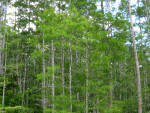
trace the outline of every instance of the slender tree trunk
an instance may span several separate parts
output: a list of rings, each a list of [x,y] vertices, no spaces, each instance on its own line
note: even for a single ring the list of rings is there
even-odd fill
[[[138,113],[142,113],[142,100],[141,87],[140,72],[139,67],[139,63],[137,53],[136,46],[135,37],[133,23],[131,11],[130,0],[128,0],[129,11],[130,19],[131,26],[132,32],[132,38],[134,50],[134,54],[136,66],[137,81],[138,95]]]
[[[26,70],[26,89],[29,89],[29,54],[27,52],[27,56],[26,67],[27,65]],[[26,97],[26,104],[28,107],[28,101],[29,103],[28,97],[29,99],[29,94],[27,92]],[[28,46],[28,50],[29,52],[29,48]]]
[[[0,75],[4,74],[3,73],[3,63],[2,59],[3,61],[2,56],[3,52],[2,51],[2,47],[3,43],[2,45],[3,36],[0,32]],[[2,23],[1,23],[3,19],[3,1],[1,1],[0,14],[0,27],[2,27]]]
[[[96,113],[95,105],[95,101],[93,99],[92,105],[93,103],[93,113]]]
[[[103,1],[104,0],[101,0],[101,10],[104,17],[104,10]],[[103,17],[103,22],[102,20],[103,24],[102,22],[103,26],[103,32],[105,30],[104,19]]]
[[[72,113],[72,52],[71,47],[69,50],[70,58],[69,71],[69,87],[70,101],[70,112]],[[69,44],[70,45],[71,45],[70,41]]]
[[[24,71],[25,69],[23,80],[23,86],[22,91],[23,95],[22,100],[22,107],[25,103],[25,92],[26,80],[26,71],[27,73],[26,64],[27,66],[26,62],[27,64],[26,59],[25,57],[25,64]]]
[[[45,109],[46,109],[46,98],[45,95],[46,95],[46,87],[45,87],[46,86],[46,80],[45,80],[45,77],[42,79],[42,107],[43,107],[43,112],[45,112]],[[45,74],[45,59],[44,56],[43,56],[43,61],[42,61],[43,74]],[[43,48],[42,48],[43,55],[44,55],[45,40],[43,39]],[[46,6],[46,0],[44,0],[44,11]],[[43,32],[43,36],[44,36],[44,32]],[[44,77],[45,75],[43,75]],[[30,16],[29,16],[30,17]],[[30,18],[29,18],[30,19]]]
[[[61,65],[62,79],[62,90],[63,100],[63,104],[65,104],[65,83],[64,70],[64,52],[63,41],[63,37],[61,42],[62,44],[62,51],[61,49],[62,53],[61,61]],[[64,111],[64,106],[63,109]]]
[[[64,71],[64,48],[62,46],[62,79],[63,91],[63,97],[65,94],[65,84]]]
[[[5,84],[6,80],[5,82],[6,74],[6,68],[7,54],[7,50],[5,53],[5,69],[4,78],[3,91],[2,104],[3,105],[4,105],[5,99]],[[6,22],[7,15],[7,11],[8,1],[6,0],[5,5],[5,22]],[[3,43],[3,47],[1,48],[4,48],[5,44],[6,33],[6,29],[5,29]],[[2,60],[4,59],[4,55],[3,53]],[[7,49],[7,43],[6,45],[6,51]],[[7,24],[5,24],[5,25],[6,25]],[[2,61],[2,63],[3,63],[3,62]]]
[[[26,83],[27,90],[29,87],[29,54],[27,52],[27,73],[26,78],[27,76],[26,80],[27,84]],[[29,8],[28,17],[28,22],[29,26],[28,31],[30,36],[30,0],[28,0],[26,4],[28,4],[28,10]],[[27,92],[26,97],[26,105],[28,106],[29,101],[28,97],[29,99],[29,94]],[[29,52],[29,43],[27,48],[28,50]],[[29,37],[29,39],[30,39],[30,38]]]
[[[55,83],[54,85],[55,80],[54,69],[54,50],[53,39],[51,42],[51,65],[53,70],[52,73],[52,107],[53,111],[52,112],[54,113],[55,107],[55,102],[54,97],[55,99],[54,95],[55,97]]]
[[[42,80],[42,102],[43,110],[45,110],[45,105],[46,104],[45,100],[46,102],[45,97],[45,76]],[[43,55],[43,63],[42,61],[43,65],[42,63],[43,74],[46,74],[45,73],[45,59]],[[45,44],[44,40],[43,38],[43,48],[42,51],[44,56],[44,47],[45,46],[44,42]],[[44,76],[45,75],[43,75],[43,76]]]
[[[5,69],[4,78],[3,91],[2,103],[3,107],[5,103],[5,92],[6,80],[6,74],[7,66],[6,68],[7,64],[7,44],[6,46],[5,59]]]
[[[22,107],[25,103],[26,105],[25,96],[26,84],[26,80],[27,76],[26,78],[27,72],[27,56],[25,56],[23,60],[21,57],[21,61],[24,62],[25,65],[22,67],[24,71],[25,72],[21,72],[22,76],[23,74],[22,79],[23,79],[22,82]],[[14,63],[14,57],[13,58],[13,65]],[[14,56],[14,54],[12,55]],[[23,47],[23,44],[22,45]]]
[[[113,97],[113,88],[111,88],[110,91],[110,107],[112,107],[113,103],[112,101]],[[110,73],[111,77],[111,81],[112,79],[112,70]],[[110,82],[111,87],[112,86],[112,82]]]
[[[23,66],[21,66],[20,69],[20,86],[19,86],[22,94],[22,98],[23,96],[23,86],[22,75],[22,71],[21,70],[23,70]],[[22,55],[20,56],[21,60],[21,65],[23,62]],[[23,105],[23,98],[22,99],[21,105]]]
[[[6,43],[6,47],[5,58],[5,67],[4,80],[3,91],[2,104],[3,106],[5,102],[5,92],[6,80],[6,74],[7,66],[6,68],[7,64],[7,45]]]
[[[17,73],[17,76],[19,88],[19,92],[21,93],[21,79],[20,81],[21,77],[20,79],[21,73],[19,76],[19,41],[17,44],[17,49],[18,53],[17,51],[16,61],[17,71],[16,69]],[[21,98],[20,99],[21,101]]]
[[[89,96],[88,87],[88,80],[89,76],[88,65],[88,44],[86,44],[86,111],[85,109],[86,113],[88,113],[88,94]]]

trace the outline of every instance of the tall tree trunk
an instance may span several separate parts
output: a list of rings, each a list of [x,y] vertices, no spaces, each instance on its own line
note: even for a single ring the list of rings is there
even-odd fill
[[[46,96],[45,92],[46,93],[45,89],[46,91],[46,87],[44,86],[46,86],[46,82],[45,77],[42,79],[42,102],[43,112],[45,112],[46,106],[46,99],[45,94]],[[44,74],[45,74],[45,59],[43,55],[42,67],[43,73]],[[42,52],[44,56],[44,53],[45,49],[44,51],[45,45],[45,41],[43,38],[43,45]],[[45,11],[46,4],[46,0],[44,0],[44,9]],[[44,33],[43,31],[43,35],[44,37]],[[30,20],[30,18],[28,19]],[[44,75],[42,75],[44,76],[46,75]],[[29,17],[30,17],[30,16],[29,15]],[[29,22],[30,22],[31,21],[29,21]]]
[[[27,52],[27,58],[26,65],[27,63],[26,67],[27,65],[26,70],[26,88],[28,91],[29,87],[29,54]],[[26,97],[26,104],[28,107],[28,103],[29,99],[27,98],[29,98],[29,94],[27,92]],[[29,52],[29,48],[28,46],[28,50]]]
[[[3,91],[2,101],[2,105],[4,105],[5,99],[5,84],[6,80],[5,82],[6,74],[6,68],[7,54],[7,50],[5,53],[5,69],[4,78]],[[5,5],[5,23],[6,21],[7,15],[7,11],[8,1],[6,0]],[[5,32],[6,34],[6,29],[5,29],[3,43],[2,42],[3,46],[2,48],[4,48],[5,44],[5,39],[6,37]],[[4,60],[4,54],[2,54],[2,60]],[[7,49],[7,43],[6,45],[6,51]],[[3,65],[3,62],[2,63]]]
[[[55,94],[55,83],[54,85],[55,80],[54,69],[54,50],[53,39],[51,42],[51,65],[53,70],[52,73],[52,109],[53,111],[52,112],[54,113],[55,107],[55,102],[54,98]]]
[[[70,47],[69,52],[70,58],[69,71],[69,87],[70,101],[70,112],[72,113],[72,51]],[[70,41],[69,44],[70,45],[71,45]]]
[[[61,52],[62,50],[61,62],[61,66],[62,80],[62,90],[63,100],[63,104],[65,104],[65,83],[64,70],[65,72],[64,67],[64,52],[63,41],[63,37],[61,42],[62,44],[62,48]],[[64,106],[63,109],[64,111]]]
[[[104,3],[103,5],[103,0],[101,0],[101,10],[103,15],[101,16],[104,16],[104,5],[103,7]],[[105,30],[104,19],[104,17],[101,18],[103,18],[102,22],[103,28],[103,32]]]
[[[88,80],[89,76],[88,65],[88,44],[86,44],[86,111],[85,109],[86,113],[88,113],[88,94],[89,96],[88,87]],[[86,43],[87,43],[87,42],[86,41]]]
[[[65,94],[65,84],[64,71],[64,48],[62,46],[62,81],[63,89],[62,93],[63,91],[63,97]]]
[[[6,74],[7,66],[6,68],[7,64],[7,45],[6,43],[6,47],[5,58],[5,69],[4,78],[3,91],[2,103],[3,107],[5,103],[5,92],[6,80]]]
[[[45,109],[45,105],[46,104],[45,100],[46,102],[45,97],[45,76],[42,80],[42,105],[44,111]],[[43,71],[43,77],[45,73],[45,59],[43,55],[42,69]],[[43,41],[43,49],[42,50],[44,56],[44,48],[45,44],[44,43],[44,38]]]
[[[128,0],[129,11],[130,19],[132,33],[132,37],[134,52],[134,54],[136,66],[137,81],[138,95],[138,113],[142,113],[142,100],[141,87],[140,72],[139,67],[139,63],[137,53],[136,46],[135,37],[133,23],[131,11],[130,0]]]
[[[27,76],[26,80],[27,82],[27,86],[26,86],[28,90],[29,86],[29,66],[30,68],[29,59],[29,54],[27,52],[27,75],[25,76]],[[28,17],[28,23],[29,25],[28,32],[30,36],[30,17],[31,19],[30,14],[30,0],[27,1],[28,3],[27,2],[29,11],[28,14],[29,12]],[[28,97],[29,99],[29,94],[27,92],[26,97],[26,105],[28,106],[29,101]],[[28,50],[29,52],[29,43],[27,48]],[[29,38],[30,40],[30,37]]]
[[[4,74],[3,73],[3,63],[2,59],[3,61],[2,56],[3,52],[2,51],[2,47],[3,43],[2,45],[3,36],[0,32],[0,75]],[[2,27],[3,13],[3,1],[1,1],[0,14],[0,27]]]
[[[21,76],[20,78],[21,74],[19,76],[19,41],[17,44],[17,52],[18,50],[17,54],[16,59],[17,71],[16,69],[17,73],[17,78],[18,76],[17,80],[18,78],[19,91],[21,94]],[[20,99],[21,99],[21,98],[20,97]]]
[[[20,69],[20,86],[19,86],[22,94],[22,98],[23,96],[23,80],[22,82],[23,76],[22,78],[23,72],[21,70],[23,70],[23,66],[21,66]],[[21,63],[20,61],[21,65],[23,63],[23,59],[21,54],[20,59],[21,57]],[[23,105],[23,98],[22,99],[21,105]]]
[[[26,62],[27,58],[25,56],[25,59],[24,64],[25,62],[24,72],[23,83],[22,88],[23,86],[22,91],[23,95],[22,100],[22,107],[25,103],[25,90],[26,86],[25,88],[26,84],[26,80],[27,68],[27,60]]]

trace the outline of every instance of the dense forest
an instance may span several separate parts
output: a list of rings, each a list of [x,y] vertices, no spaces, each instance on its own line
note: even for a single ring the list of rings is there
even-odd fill
[[[0,112],[3,113],[149,113],[150,111],[150,28],[150,0],[137,0],[137,3],[133,5],[131,0],[120,0],[118,4],[114,5],[119,0],[0,0]],[[14,13],[10,13],[8,9],[12,8]]]

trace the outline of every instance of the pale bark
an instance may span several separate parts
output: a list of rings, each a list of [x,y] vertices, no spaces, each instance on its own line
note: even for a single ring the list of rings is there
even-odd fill
[[[55,103],[54,97],[55,95],[55,83],[54,85],[55,80],[54,67],[54,50],[53,39],[51,42],[51,65],[53,70],[52,73],[52,107],[53,111],[52,112],[54,113],[55,107],[54,103]]]
[[[113,105],[112,98],[113,100],[113,87],[112,89],[111,87],[110,93],[110,107],[114,106]],[[112,71],[110,72],[111,74],[111,79],[112,81]],[[112,88],[112,86],[113,85],[111,81],[110,84]]]
[[[7,51],[6,52],[5,55],[5,70],[4,79],[3,90],[2,103],[3,107],[5,103],[5,92],[6,80],[6,72],[7,68],[6,67],[7,63],[6,65],[7,61]],[[6,44],[6,51],[7,50],[7,45]]]
[[[103,5],[103,0],[101,0],[101,10],[104,17],[104,5],[103,7],[104,3]],[[103,28],[103,32],[105,29],[104,18],[102,16],[103,20],[102,22]]]
[[[3,36],[0,32],[0,75],[4,74],[3,73],[3,60],[2,62],[3,58],[2,60],[2,53],[3,55],[2,51],[2,47],[3,43],[2,45]],[[2,27],[2,23],[1,23],[3,19],[3,1],[1,1],[0,15],[0,27]]]
[[[45,97],[45,77],[44,77],[43,78],[42,81],[42,104],[43,110],[45,110],[45,106],[46,102]],[[43,68],[43,75],[44,76],[45,73],[45,59],[43,55],[42,70]],[[42,51],[44,56],[44,47],[45,46],[44,42],[45,44],[44,40],[43,38],[43,48]]]
[[[88,113],[88,94],[89,96],[88,87],[88,80],[89,76],[88,63],[88,44],[86,44],[86,111],[85,109],[86,113]]]
[[[27,73],[26,78],[27,76],[26,80],[27,84],[26,88],[27,87],[28,90],[29,88],[29,66],[30,68],[29,59],[29,54],[27,52]],[[28,31],[30,34],[30,0],[28,1],[29,2],[25,4],[28,4],[29,13],[28,11],[29,14],[28,17],[28,22],[29,26]],[[28,106],[29,99],[27,98],[29,98],[29,94],[27,92],[26,97],[26,105]],[[28,50],[29,52],[29,48],[28,46]],[[29,37],[29,39],[30,39],[30,38]]]
[[[7,50],[5,53],[5,70],[3,71],[5,71],[4,75],[4,79],[3,90],[2,103],[3,106],[5,102],[5,90],[6,82],[5,84],[6,80],[5,82],[6,76],[6,68],[7,54]],[[5,10],[5,20],[6,22],[7,12],[8,1],[6,0],[5,7],[6,5]],[[2,42],[3,46],[2,48],[4,48],[5,44],[5,40],[6,36],[4,32],[4,36],[3,43]],[[4,60],[4,57],[3,59],[4,55],[3,53],[2,56],[2,60]],[[6,45],[6,51],[7,49],[7,43]],[[3,61],[2,64],[3,66]],[[6,25],[6,24],[5,23],[5,25]],[[6,30],[5,31],[6,33]]]
[[[27,66],[26,69],[26,88],[28,91],[29,87],[29,54],[27,52],[27,63],[26,61],[27,65],[25,66]],[[27,92],[26,97],[26,104],[28,107],[28,102],[29,94]],[[29,52],[29,47],[28,50]]]
[[[20,71],[20,86],[19,86],[22,93],[22,97],[23,95],[23,86],[22,75],[22,71],[21,71],[23,68],[23,66],[19,67],[21,68]],[[22,55],[20,56],[21,60],[21,65],[23,62]],[[23,105],[23,97],[22,100],[21,105]]]
[[[23,94],[22,97],[23,95],[22,100],[22,107],[25,103],[25,98],[24,100],[25,96],[25,92],[26,80],[27,69],[26,66],[27,65],[26,62],[27,64],[26,59],[25,57],[25,69],[24,67],[25,70],[23,80],[23,84],[22,88],[23,86],[22,91]]]
[[[64,97],[65,93],[65,84],[64,71],[64,47],[62,47],[62,57],[61,61],[62,73],[62,83],[63,91],[62,92]],[[63,42],[62,41],[62,43],[63,43]]]
[[[6,74],[7,66],[6,68],[7,64],[7,45],[6,43],[6,47],[5,58],[5,68],[4,72],[5,70],[4,77],[4,82],[3,87],[3,91],[2,104],[3,106],[5,103],[5,92],[6,80]]]
[[[42,85],[42,101],[43,113],[45,111],[46,105],[46,96],[45,98],[46,94],[45,95],[46,92],[46,86],[45,88],[46,84],[46,81],[44,75],[45,77],[44,73],[45,75],[45,59],[43,55],[42,66],[42,70],[43,70],[42,74],[43,72]],[[45,47],[44,49],[45,45],[45,41],[43,38],[43,45],[42,52],[44,56]],[[45,11],[46,4],[46,0],[44,0],[44,9]],[[29,23],[30,23],[30,14],[29,16]],[[43,31],[43,35],[44,37],[44,33]],[[30,3],[29,2],[29,4],[30,4]],[[30,25],[30,24],[29,24],[29,25]]]
[[[132,37],[134,52],[134,54],[136,66],[137,81],[138,95],[138,113],[142,113],[142,101],[141,86],[141,80],[140,76],[139,63],[137,53],[136,46],[135,37],[133,23],[131,11],[130,0],[128,0],[129,11],[130,19],[132,33]]]
[[[70,58],[69,71],[69,87],[70,101],[70,112],[72,113],[72,51],[70,47],[69,50]],[[70,45],[71,45],[70,41],[69,44]]]
[[[18,85],[21,86],[21,84],[19,76],[19,65],[18,67],[19,61],[19,52],[17,52],[16,60],[17,70],[18,83]],[[19,41],[17,45],[17,50],[19,50]],[[19,92],[21,92],[21,88],[19,87]]]
[[[95,103],[94,99],[92,103],[93,103],[93,113],[96,113]]]

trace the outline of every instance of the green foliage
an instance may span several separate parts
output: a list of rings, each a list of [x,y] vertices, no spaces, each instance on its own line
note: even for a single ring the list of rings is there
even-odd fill
[[[144,17],[145,15],[145,7],[144,6],[142,7],[138,7],[137,10],[137,15],[141,17]]]
[[[81,113],[86,111],[86,99],[88,99],[88,112],[115,113],[137,113],[137,91],[135,65],[133,47],[131,36],[130,24],[128,20],[128,4],[127,0],[121,0],[118,11],[112,6],[115,0],[111,0],[111,4],[113,11],[108,12],[108,1],[104,0],[103,3],[96,0],[59,0],[55,1],[51,0],[16,0],[13,5],[16,9],[15,20],[13,27],[6,25],[7,21],[1,22],[1,30],[0,45],[1,45],[0,50],[1,57],[0,66],[2,68],[3,72],[0,77],[0,99],[1,101],[5,85],[5,100],[4,105],[0,105],[1,110],[6,113],[50,113],[53,111],[57,113],[70,113],[70,106],[72,103],[72,113]],[[136,11],[132,11],[136,18],[136,21],[140,16],[141,22],[135,21],[135,26],[141,27],[141,33],[137,30],[135,34],[137,42],[138,56],[140,65],[141,77],[143,100],[143,112],[146,112],[150,110],[149,102],[150,84],[149,77],[150,69],[149,55],[150,49],[146,37],[149,30],[148,22],[144,18],[147,17],[145,8],[150,5],[143,2],[145,1],[138,1],[142,4],[139,6],[133,5]],[[52,55],[51,42],[53,39],[54,57],[54,65],[52,68]],[[102,4],[104,7],[104,13],[98,9]],[[54,87],[54,98],[52,95],[52,87]],[[52,104],[55,104],[55,110],[52,109]],[[43,102],[43,98],[45,98],[45,103]],[[56,76],[53,78],[52,73]],[[2,44],[3,40],[6,44]],[[53,81],[54,86],[51,85]],[[53,6],[55,4],[55,9]],[[35,27],[32,26],[33,23]]]
[[[26,112],[30,113],[34,113],[31,109],[24,107],[20,106],[17,106],[13,107],[2,107],[1,106],[0,111],[4,111],[4,113],[21,113],[19,112],[24,113],[28,113]]]

